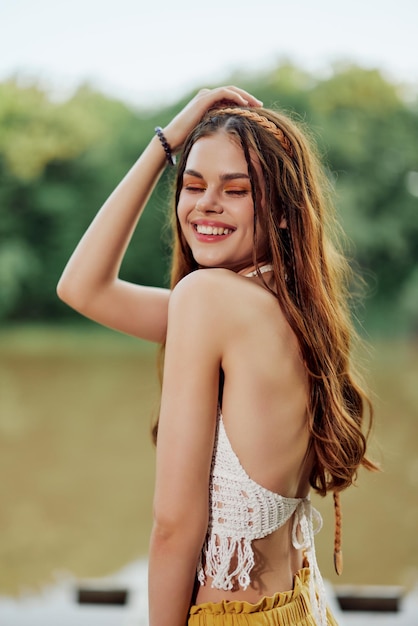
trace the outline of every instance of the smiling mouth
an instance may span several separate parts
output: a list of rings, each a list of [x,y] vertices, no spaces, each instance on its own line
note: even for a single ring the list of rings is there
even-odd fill
[[[215,227],[207,225],[199,224],[194,224],[194,228],[197,233],[205,235],[217,236],[228,235],[232,233],[233,229],[222,227],[221,226]]]

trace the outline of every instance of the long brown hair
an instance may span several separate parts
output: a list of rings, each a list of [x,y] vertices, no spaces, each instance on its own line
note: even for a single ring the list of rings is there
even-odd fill
[[[329,183],[309,134],[287,115],[267,109],[251,109],[225,108],[209,112],[186,140],[179,162],[175,190],[175,208],[178,204],[186,162],[192,146],[199,138],[219,132],[228,133],[241,146],[248,165],[254,204],[254,227],[258,219],[267,234],[267,249],[263,259],[273,265],[276,297],[287,320],[297,337],[309,379],[308,415],[314,461],[310,477],[311,486],[323,496],[330,490],[338,492],[354,483],[360,464],[372,471],[378,467],[366,457],[366,443],[372,419],[371,403],[358,381],[351,360],[352,343],[355,333],[349,310],[349,288],[352,275],[348,262],[337,246],[334,235],[336,228],[333,212]],[[198,267],[183,235],[175,212],[173,255],[171,281],[172,288],[185,276]],[[259,160],[264,180],[264,210],[261,205],[261,190],[253,164],[254,158]],[[363,433],[364,415],[369,412],[369,428]],[[255,257],[258,242],[254,241],[254,263],[257,267],[260,260]],[[279,228],[285,217],[287,228]]]

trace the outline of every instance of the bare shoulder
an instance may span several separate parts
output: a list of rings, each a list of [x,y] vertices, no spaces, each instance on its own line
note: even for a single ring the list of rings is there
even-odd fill
[[[232,271],[221,268],[209,268],[196,270],[185,277],[175,286],[171,293],[170,300],[170,309],[179,307],[183,309],[192,308],[202,313],[207,312],[221,306],[227,293],[236,279],[236,274]]]
[[[244,299],[248,302],[265,298],[266,290],[254,285],[247,279],[230,270],[222,268],[209,268],[197,270],[189,274],[180,281],[171,292],[170,301],[170,308],[191,308],[204,314],[227,309],[230,315],[243,310],[242,305]]]
[[[230,270],[223,268],[205,268],[201,269],[198,269],[188,274],[176,285],[172,291],[174,293],[203,289],[210,285],[215,283],[222,284],[237,277],[236,273]]]
[[[276,324],[280,319],[285,323],[283,314],[275,296],[259,284],[230,270],[222,268],[208,268],[194,271],[181,280],[173,290],[170,297],[169,318],[173,315],[192,316],[199,319],[202,324],[215,324],[218,332],[224,328],[229,332],[241,330],[246,326],[252,325],[261,317],[274,319]]]

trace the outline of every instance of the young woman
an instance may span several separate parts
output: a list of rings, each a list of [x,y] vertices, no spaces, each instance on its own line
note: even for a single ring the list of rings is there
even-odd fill
[[[159,129],[135,165],[104,204],[71,257],[58,286],[58,295],[73,308],[102,324],[166,346],[158,433],[154,520],[149,556],[149,609],[151,626],[172,626],[222,624],[332,624],[315,555],[313,535],[320,527],[320,516],[309,503],[310,486],[324,496],[330,490],[336,493],[352,484],[359,466],[374,467],[366,457],[366,439],[361,430],[366,396],[352,378],[349,352],[352,333],[346,306],[346,262],[334,249],[327,232],[328,222],[326,184],[314,152],[303,132],[284,114],[262,108],[262,103],[245,91],[233,86],[201,91],[163,130]],[[175,192],[175,227],[171,291],[129,284],[117,278],[122,258],[148,198],[163,169],[182,148]],[[337,533],[337,567],[341,568]]]

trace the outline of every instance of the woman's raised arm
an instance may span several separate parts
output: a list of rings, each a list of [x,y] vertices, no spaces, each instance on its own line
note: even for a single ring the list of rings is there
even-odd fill
[[[169,290],[137,285],[120,280],[118,275],[124,254],[148,199],[160,176],[166,162],[165,152],[158,138],[153,137],[146,149],[132,168],[103,205],[72,255],[58,284],[57,293],[62,300],[84,315],[102,324],[132,335],[156,342],[165,342],[168,310]],[[243,106],[258,106],[260,102],[246,92],[235,87],[223,87],[211,90],[201,90],[164,130],[164,134],[173,151],[178,151],[189,133],[208,110],[217,102],[226,101]]]
[[[119,279],[118,275],[124,254],[147,201],[163,169],[165,162],[164,152],[158,139],[154,137],[139,159],[106,201],[96,216],[72,255],[58,284],[57,293],[62,300],[82,314],[102,324],[133,335],[157,342],[164,341],[167,321],[167,311],[169,294],[167,290],[130,284]]]

